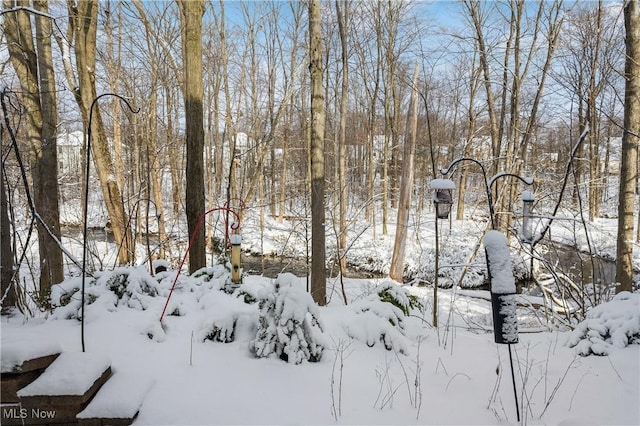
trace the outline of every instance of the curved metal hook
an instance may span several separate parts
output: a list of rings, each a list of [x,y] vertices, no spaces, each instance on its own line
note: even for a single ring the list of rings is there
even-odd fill
[[[488,183],[490,189],[496,181],[501,178],[506,177],[513,177],[518,179],[526,185],[531,185],[534,183],[532,178],[528,179],[512,173],[498,173],[490,179]]]
[[[487,180],[487,176],[485,167],[476,159],[467,157],[463,157],[455,160],[445,169],[440,170],[441,174],[445,175],[449,173],[452,167],[459,163],[463,161],[470,161],[476,164],[481,168],[484,179],[485,187],[489,209],[491,223],[492,225],[492,229],[495,229],[494,209],[492,196],[489,184]]]
[[[105,93],[95,97],[90,106],[87,134],[86,159],[85,180],[85,200],[83,214],[83,249],[82,270],[81,293],[81,340],[82,352],[85,352],[84,327],[85,287],[86,261],[87,245],[87,226],[89,185],[90,165],[92,124],[94,107],[99,99],[106,96],[113,96],[118,98],[125,103],[131,112],[136,114],[140,112],[140,107],[135,111],[126,98],[114,93]]]

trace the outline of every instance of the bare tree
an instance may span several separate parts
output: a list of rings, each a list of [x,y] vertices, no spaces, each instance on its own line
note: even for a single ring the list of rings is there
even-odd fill
[[[324,156],[324,130],[325,124],[323,78],[323,47],[321,25],[321,0],[310,0],[309,5],[309,37],[310,63],[309,67],[311,80],[311,114],[310,157],[311,165],[310,176],[311,180],[312,242],[311,293],[315,302],[323,307],[326,303],[325,223],[324,184],[325,173]]]
[[[204,149],[203,76],[202,51],[202,20],[205,9],[204,1],[178,0],[181,21],[184,80],[184,94],[186,125],[186,144],[187,150],[186,173],[186,211],[189,235],[192,239],[189,255],[189,270],[191,274],[206,265],[205,240],[205,230],[203,226],[198,227],[200,218],[205,212],[204,172],[203,153]]]
[[[349,4],[346,0],[343,7],[340,1],[336,0],[335,4],[340,36],[341,48],[342,81],[340,103],[340,116],[338,150],[338,179],[339,207],[338,250],[339,264],[341,276],[346,273],[346,259],[347,231],[346,217],[347,213],[346,157],[346,133],[349,79],[349,63],[347,46],[348,28],[350,20]]]
[[[526,160],[529,144],[534,139],[541,98],[545,90],[545,80],[550,70],[559,38],[559,33],[564,18],[562,0],[537,3],[535,8],[527,8],[524,0],[511,0],[508,4],[507,14],[503,14],[498,3],[488,3],[475,0],[464,0],[463,4],[474,30],[474,44],[477,48],[485,91],[491,149],[490,163],[487,168],[491,175],[495,175],[498,171],[519,174]],[[497,182],[494,188],[498,228],[505,231],[510,227],[512,201],[516,196],[517,186],[507,183]],[[490,28],[504,24],[504,32],[493,32]],[[502,54],[501,62],[495,60]],[[489,20],[496,19],[496,23]]]
[[[111,227],[115,240],[118,245],[118,260],[121,265],[130,263],[134,251],[131,231],[127,226],[128,222],[123,203],[122,190],[114,176],[116,176],[115,166],[111,154],[99,105],[93,103],[97,99],[96,82],[96,61],[97,49],[96,45],[99,1],[90,0],[77,2],[68,0],[69,20],[69,33],[67,39],[57,39],[63,50],[68,50],[67,42],[74,41],[77,77],[73,73],[73,68],[69,57],[63,54],[67,79],[81,111],[86,129],[91,124],[92,143],[91,147],[101,187],[102,193],[109,216]],[[92,105],[94,109],[92,122],[89,121]]]
[[[57,113],[51,42],[52,28],[51,19],[48,15],[47,4],[42,1],[34,1],[34,9],[41,13],[35,13],[35,42],[28,11],[20,10],[5,14],[2,27],[7,39],[10,58],[22,89],[22,98],[27,116],[26,131],[29,150],[28,157],[31,168],[33,191],[34,212],[37,216],[40,268],[39,286],[40,292],[39,296],[40,303],[47,305],[51,286],[63,280],[62,250],[59,246],[60,233],[57,173]],[[14,5],[30,7],[30,1],[14,2],[10,0],[4,0],[4,7],[10,10]]]
[[[626,34],[625,41],[626,52],[625,75],[626,82],[625,91],[624,131],[622,145],[622,156],[620,174],[620,182],[618,216],[618,227],[616,261],[616,281],[618,285],[615,292],[632,291],[633,271],[633,245],[634,209],[638,177],[638,151],[640,143],[640,9],[638,0],[629,0],[624,9]]]
[[[1,306],[2,310],[16,306],[17,299],[17,295],[14,277],[14,257],[11,234],[11,225],[9,217],[9,204],[8,195],[5,186],[4,166],[0,178],[0,251],[0,299],[2,302]],[[3,131],[5,126],[0,126]]]
[[[390,278],[399,282],[403,281],[404,264],[406,244],[408,233],[409,209],[410,211],[414,179],[414,161],[416,145],[418,116],[417,106],[418,102],[418,91],[417,87],[418,79],[418,65],[416,64],[413,80],[409,111],[407,118],[403,157],[402,159],[403,163],[398,211],[397,223],[394,247],[390,268]]]

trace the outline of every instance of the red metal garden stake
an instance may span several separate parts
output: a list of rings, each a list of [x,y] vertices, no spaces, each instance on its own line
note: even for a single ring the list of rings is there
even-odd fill
[[[238,214],[234,211],[226,207],[218,207],[209,210],[204,213],[198,220],[194,229],[190,237],[188,248],[183,257],[178,269],[178,272],[175,277],[171,287],[169,295],[166,301],[159,319],[161,323],[165,313],[170,299],[174,289],[183,266],[185,262],[191,246],[200,227],[206,215],[215,211],[224,211],[232,213],[237,221],[235,228],[233,223],[232,225],[232,229],[239,229],[239,218]],[[228,229],[226,229],[226,233],[227,241],[229,238]]]

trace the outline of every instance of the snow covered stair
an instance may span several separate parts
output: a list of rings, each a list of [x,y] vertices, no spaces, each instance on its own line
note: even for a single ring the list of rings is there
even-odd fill
[[[153,381],[143,376],[127,374],[116,372],[99,391],[95,397],[84,410],[77,415],[79,425],[84,426],[123,425],[130,425],[136,418],[143,401],[146,395],[153,384]]]
[[[40,377],[17,392],[21,405],[21,409],[19,418],[3,418],[3,424],[13,424],[12,421],[17,420],[17,424],[36,424],[77,423],[76,415],[83,410],[98,390],[109,378],[111,374],[110,360],[103,356],[89,353],[71,352],[61,354],[45,371]]]
[[[0,372],[1,380],[1,387],[0,402],[4,404],[9,403],[16,403],[20,400],[17,395],[18,390],[32,382],[39,377],[42,373],[58,356],[62,350],[58,344],[46,343],[31,340],[27,341],[18,340],[16,341],[3,341],[1,355],[1,368]]]

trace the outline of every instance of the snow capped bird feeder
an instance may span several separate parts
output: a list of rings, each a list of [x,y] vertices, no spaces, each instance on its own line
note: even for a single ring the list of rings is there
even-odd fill
[[[485,250],[491,293],[495,342],[501,344],[511,344],[518,343],[518,329],[515,298],[516,288],[506,236],[498,231],[492,230],[487,232],[483,241]]]
[[[455,183],[449,179],[432,179],[429,186],[434,190],[433,195],[433,199],[436,209],[436,217],[439,219],[448,219],[451,210],[452,200],[452,192],[455,188]]]
[[[234,234],[230,235],[231,251],[231,279],[234,284],[240,284],[242,281],[241,251],[241,243],[242,239],[241,234]]]
[[[531,220],[533,205],[535,201],[535,196],[532,191],[523,191],[521,196],[523,204],[522,236],[522,241],[524,242],[531,243],[533,240],[533,233]]]

